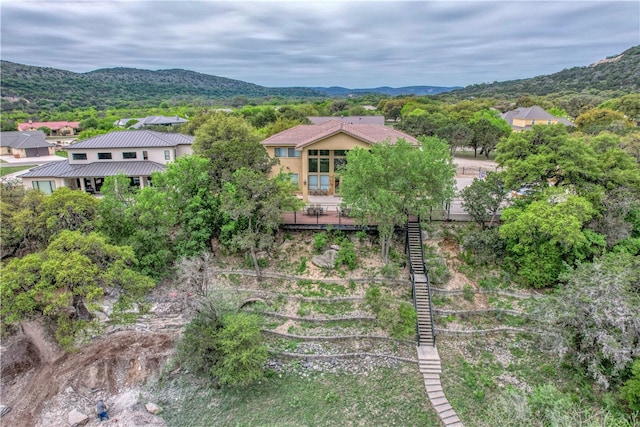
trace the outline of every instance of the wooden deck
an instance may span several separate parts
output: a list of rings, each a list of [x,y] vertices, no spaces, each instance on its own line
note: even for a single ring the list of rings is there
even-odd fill
[[[356,224],[355,220],[345,215],[340,214],[338,205],[321,205],[313,207],[316,209],[311,209],[307,206],[301,210],[293,212],[286,212],[282,214],[282,228],[287,229],[325,229],[329,226],[334,229],[351,230],[372,230],[376,229],[375,225],[364,227]]]

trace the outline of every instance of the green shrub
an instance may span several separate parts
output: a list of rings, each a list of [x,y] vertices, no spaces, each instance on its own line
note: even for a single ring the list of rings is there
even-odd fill
[[[267,347],[264,343],[261,331],[262,319],[255,315],[242,312],[238,313],[229,313],[220,319],[215,310],[204,312],[200,312],[186,325],[182,338],[177,347],[177,361],[194,372],[205,374],[218,383],[228,385],[245,385],[263,377],[263,368],[268,356]]]
[[[380,287],[375,286],[368,289],[365,294],[365,300],[376,317],[378,326],[388,331],[392,337],[399,338],[407,338],[415,334],[415,330],[417,319],[417,314],[413,305],[405,302],[396,303],[392,295],[382,291]]]
[[[393,324],[390,333],[392,337],[402,339],[411,337],[416,334],[417,313],[413,305],[402,301],[397,308],[397,319]]]
[[[382,299],[382,292],[380,286],[374,286],[367,289],[365,293],[365,299],[366,303],[370,306],[373,312],[376,313],[380,310]]]
[[[640,411],[640,359],[635,359],[632,366],[632,377],[626,381],[620,389],[620,394],[623,400],[625,400],[630,409],[634,411]]]
[[[425,256],[425,265],[429,273],[430,282],[434,284],[443,284],[447,283],[450,277],[450,273],[448,269],[446,261],[440,256],[435,254],[427,258]]]
[[[216,336],[222,325],[218,318],[212,313],[205,313],[199,312],[185,327],[182,338],[177,347],[177,356],[178,362],[185,366],[190,370],[195,372],[211,374],[211,368],[219,362],[220,355],[216,346]]]
[[[483,265],[497,263],[503,259],[506,253],[506,242],[500,238],[498,227],[489,229],[479,230],[475,229],[471,231],[463,237],[462,244],[464,250],[460,253],[464,253],[467,258],[465,259],[468,263],[472,262]]]
[[[384,265],[381,269],[381,273],[384,277],[389,278],[394,278],[398,277],[399,273],[399,268],[400,268],[398,264],[394,262],[388,262],[388,263]]]
[[[335,262],[335,266],[338,267],[344,264],[351,270],[355,270],[357,263],[357,259],[355,249],[353,242],[347,239],[342,239],[340,243],[340,248],[337,253],[336,261]]]
[[[473,302],[474,298],[474,292],[473,288],[470,285],[466,284],[463,287],[463,298],[469,302]]]
[[[300,260],[300,263],[297,268],[296,271],[298,274],[302,274],[306,271],[307,267],[307,258],[304,256],[302,256]]]
[[[314,238],[313,248],[316,253],[320,253],[324,250],[327,245],[327,234],[324,232],[320,233],[315,233]]]

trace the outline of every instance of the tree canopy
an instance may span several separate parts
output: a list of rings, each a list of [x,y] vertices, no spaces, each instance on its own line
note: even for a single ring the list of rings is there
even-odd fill
[[[447,143],[437,138],[423,138],[417,148],[401,139],[394,144],[383,142],[371,146],[370,150],[358,148],[350,151],[347,156],[347,165],[341,173],[341,194],[344,204],[351,208],[351,214],[361,224],[377,224],[382,248],[382,257],[387,263],[392,235],[395,227],[406,223],[409,214],[427,217],[431,209],[440,207],[452,199],[454,192],[454,180],[455,170]]]
[[[563,278],[566,283],[551,295],[538,301],[533,312],[535,318],[546,327],[550,328],[550,332],[542,337],[548,349],[560,355],[567,355],[573,363],[581,367],[600,384],[606,388],[621,381],[640,350],[640,296],[638,292],[638,277],[640,277],[640,257],[626,254],[609,254],[590,263],[581,264],[566,273]]]
[[[135,270],[136,259],[131,248],[108,244],[105,238],[96,233],[84,234],[78,231],[64,230],[42,252],[34,253],[21,258],[13,258],[3,270],[1,295],[3,303],[0,311],[3,323],[15,323],[29,316],[45,316],[54,320],[58,326],[56,333],[59,342],[66,347],[73,347],[74,341],[93,326],[96,313],[100,309],[98,304],[106,294],[116,298],[112,316],[114,320],[131,318],[141,311],[144,294],[155,285],[153,281]]]
[[[221,189],[225,182],[231,180],[233,173],[240,168],[245,167],[264,173],[268,173],[277,161],[270,158],[264,147],[260,143],[260,139],[251,126],[245,119],[222,112],[218,112],[212,115],[196,132],[193,147],[195,153],[210,160],[210,174],[217,189]]]
[[[249,252],[259,280],[260,276],[260,269],[256,252],[270,247],[274,240],[274,234],[281,222],[281,213],[285,210],[296,210],[303,204],[294,194],[295,188],[287,175],[279,175],[270,179],[264,174],[248,168],[240,168],[233,175],[231,180],[225,183],[221,196],[221,207],[228,219],[223,227],[224,237],[227,244],[240,250]]]

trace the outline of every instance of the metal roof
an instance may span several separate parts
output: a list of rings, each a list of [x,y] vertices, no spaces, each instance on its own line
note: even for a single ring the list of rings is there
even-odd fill
[[[21,149],[45,147],[50,147],[56,145],[46,141],[44,132],[40,131],[9,131],[9,132],[0,132],[0,146],[5,146],[17,149]]]
[[[380,115],[374,115],[370,116],[347,116],[335,117],[317,116],[313,116],[307,117],[311,122],[316,125],[324,123],[330,120],[338,120],[350,124],[354,125],[367,124],[374,124],[383,125],[385,124],[385,120],[384,116]]]
[[[142,118],[123,118],[114,122],[114,125],[119,126],[125,126],[129,121],[133,120],[138,121],[128,128],[134,129],[138,129],[145,126],[160,125],[177,125],[189,122],[189,120],[182,118],[178,116],[150,116]]]
[[[104,162],[96,162],[88,164],[76,164],[70,165],[68,161],[48,163],[33,169],[20,176],[28,178],[40,177],[59,178],[103,177],[121,174],[128,176],[148,176],[157,171],[161,172],[165,170],[165,166],[155,162],[149,161]]]
[[[142,148],[165,147],[174,147],[178,145],[192,145],[194,136],[175,133],[168,133],[145,130],[128,130],[126,131],[116,131],[96,136],[70,145],[67,149],[85,149],[102,148],[106,149],[113,148]]]

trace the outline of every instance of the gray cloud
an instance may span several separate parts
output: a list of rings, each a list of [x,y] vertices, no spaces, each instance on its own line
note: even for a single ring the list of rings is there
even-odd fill
[[[124,66],[148,69],[181,68],[241,80],[266,86],[322,86],[337,85],[349,87],[424,85],[451,86],[531,77],[591,63],[640,43],[640,1],[582,1],[475,1],[343,2],[147,1],[5,1],[1,2],[1,59],[22,63],[85,72],[100,68]]]

